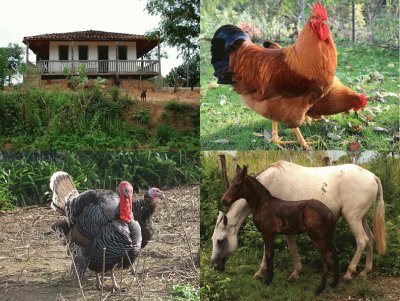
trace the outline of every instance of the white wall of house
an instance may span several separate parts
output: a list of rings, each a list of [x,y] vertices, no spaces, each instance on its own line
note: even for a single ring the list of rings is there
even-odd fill
[[[59,45],[69,45],[69,60],[72,60],[72,48],[74,52],[74,61],[79,59],[78,45],[84,45],[88,46],[88,60],[98,60],[98,50],[97,46],[108,46],[109,52],[109,60],[116,60],[116,46],[115,42],[101,41],[78,41],[74,42],[66,41],[55,41],[49,43],[49,60],[59,60]],[[123,46],[127,46],[127,60],[137,60],[136,42],[118,42],[118,45]]]

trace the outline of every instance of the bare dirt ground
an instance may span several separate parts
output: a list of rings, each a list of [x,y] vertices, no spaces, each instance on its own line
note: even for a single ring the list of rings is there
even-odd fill
[[[199,288],[199,271],[194,262],[199,246],[199,186],[188,186],[164,191],[167,198],[160,202],[153,217],[154,224],[156,231],[154,239],[143,250],[136,263],[137,278],[133,277],[128,270],[116,270],[116,276],[121,288],[121,293],[111,293],[111,281],[107,272],[103,294],[95,288],[96,282],[94,272],[87,271],[81,291],[77,281],[69,275],[69,270],[71,261],[67,253],[67,248],[59,237],[50,231],[50,225],[59,218],[59,214],[55,213],[49,206],[36,206],[19,209],[9,212],[0,212],[0,300],[20,301],[31,300],[44,301],[53,300],[174,300],[170,290],[174,284],[189,285]]]
[[[155,90],[154,92],[151,90],[147,90],[146,96],[146,102],[165,102],[173,100],[180,102],[196,105],[200,105],[200,90],[196,87],[193,92],[189,89],[180,89],[175,93],[173,93],[172,89],[164,90]],[[132,99],[140,100],[140,96],[141,90],[125,90]]]

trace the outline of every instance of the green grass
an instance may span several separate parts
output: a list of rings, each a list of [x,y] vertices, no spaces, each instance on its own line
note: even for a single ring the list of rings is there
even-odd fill
[[[357,140],[361,142],[360,149],[388,150],[398,148],[398,142],[394,142],[394,136],[399,134],[399,116],[398,97],[384,94],[388,92],[398,95],[399,87],[398,74],[399,70],[398,51],[384,48],[359,45],[354,46],[337,45],[338,51],[338,60],[337,75],[343,83],[349,86],[358,93],[365,93],[368,97],[367,110],[359,111],[358,115],[352,111],[348,114],[340,114],[328,117],[328,132],[341,136],[339,140],[332,140],[324,134],[324,121],[315,121],[310,125],[304,123],[300,129],[307,141],[313,141],[318,142],[311,146],[315,149],[325,149],[346,150],[349,144]],[[265,131],[271,132],[271,121],[264,118],[247,108],[242,102],[238,94],[233,91],[230,85],[217,85],[210,62],[210,46],[209,42],[202,41],[201,46],[201,124],[200,128],[201,136],[201,148],[209,150],[223,149],[230,150],[277,149],[275,145],[271,144],[263,137]],[[283,140],[296,140],[294,133],[282,123],[279,126],[279,135],[283,136]],[[350,125],[356,125],[363,126],[361,132],[355,132]],[[284,146],[288,149],[300,149],[300,145],[294,144]],[[373,128],[380,127],[387,129],[387,132],[378,132]],[[227,139],[229,143],[218,143],[221,139]],[[373,116],[370,121],[364,121],[369,116]],[[381,76],[382,80],[377,79]]]
[[[320,300],[343,300],[351,296],[358,299],[363,298],[362,300],[387,300],[384,295],[376,286],[372,286],[373,281],[355,278],[353,281],[349,282],[340,281],[337,288],[331,288],[330,284],[332,280],[332,273],[329,274],[326,290],[319,297],[314,297],[314,292],[319,283],[322,271],[320,267],[319,261],[315,264],[303,260],[303,268],[299,280],[292,282],[287,282],[287,277],[292,270],[292,259],[287,249],[276,251],[274,261],[274,278],[271,284],[267,286],[260,280],[253,278],[253,275],[257,270],[262,257],[262,248],[256,249],[252,248],[251,251],[247,248],[239,249],[228,261],[225,272],[221,273],[214,271],[209,262],[211,254],[211,247],[208,245],[202,246],[201,261],[201,300],[211,301],[228,300],[232,301],[239,300],[247,301],[270,300],[289,300],[293,301]]]

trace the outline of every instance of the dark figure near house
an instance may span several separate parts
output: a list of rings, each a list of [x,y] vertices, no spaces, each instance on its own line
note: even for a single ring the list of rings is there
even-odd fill
[[[141,101],[144,101],[145,103],[146,99],[146,94],[147,90],[142,90],[141,94],[140,98],[141,96]]]

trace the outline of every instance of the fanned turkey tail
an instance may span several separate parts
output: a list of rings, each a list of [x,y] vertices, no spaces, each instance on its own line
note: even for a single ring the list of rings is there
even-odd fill
[[[51,206],[53,209],[65,216],[66,215],[65,210],[65,206],[68,202],[79,194],[75,186],[71,177],[66,172],[60,171],[56,171],[52,176],[50,180],[50,189],[52,190],[53,196]]]
[[[243,41],[250,40],[249,36],[242,30],[238,27],[233,25],[223,25],[216,31],[211,42],[211,56],[212,54],[211,62],[213,66],[215,71],[214,76],[218,77],[218,84],[233,84],[232,75],[229,71],[229,65],[230,53],[235,50]]]

